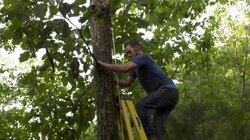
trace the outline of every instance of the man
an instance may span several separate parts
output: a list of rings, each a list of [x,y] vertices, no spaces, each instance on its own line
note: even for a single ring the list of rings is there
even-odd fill
[[[154,61],[153,59],[146,54],[144,54],[139,43],[135,40],[131,40],[124,44],[124,51],[131,56],[131,61],[125,64],[120,64],[116,65],[104,63],[98,60],[98,64],[103,67],[112,71],[126,73],[130,72],[128,78],[126,79],[119,80],[119,86],[124,87],[128,87],[134,82],[135,78],[139,79],[140,83],[144,89],[148,94],[136,104],[137,111],[143,125],[146,134],[149,139],[166,140],[165,133],[165,124],[170,113],[175,106],[178,100],[178,90],[173,82],[161,69]],[[152,121],[148,112],[150,109],[154,109],[155,111]]]

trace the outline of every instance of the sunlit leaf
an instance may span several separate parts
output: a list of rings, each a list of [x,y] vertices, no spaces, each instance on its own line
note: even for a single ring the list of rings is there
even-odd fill
[[[19,60],[21,62],[27,61],[29,59],[30,55],[31,54],[27,51],[26,51],[20,55]]]

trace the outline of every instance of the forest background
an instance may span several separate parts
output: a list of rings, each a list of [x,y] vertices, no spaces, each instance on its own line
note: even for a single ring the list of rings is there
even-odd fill
[[[122,51],[122,44],[131,38],[136,38],[141,42],[145,52],[151,55],[162,68],[176,83],[180,91],[180,99],[175,109],[172,113],[168,121],[166,132],[169,139],[182,140],[188,139],[193,140],[250,140],[250,63],[249,59],[250,47],[250,1],[246,0],[135,0],[110,0],[108,4],[112,13],[110,26],[113,32],[115,47],[113,58],[119,63],[127,62],[128,58]],[[86,50],[91,42],[90,18],[99,14],[89,8],[90,1],[84,0],[0,0],[0,7],[0,131],[0,139],[79,139],[90,140],[95,139],[97,126],[95,86],[93,82],[94,74],[93,60]],[[74,80],[70,73],[70,66],[73,57],[78,57],[80,62],[80,76]],[[134,103],[145,94],[137,81],[128,91],[132,93]],[[104,22],[101,17],[97,22]],[[127,75],[119,75],[120,79]],[[79,35],[79,30],[83,37]]]

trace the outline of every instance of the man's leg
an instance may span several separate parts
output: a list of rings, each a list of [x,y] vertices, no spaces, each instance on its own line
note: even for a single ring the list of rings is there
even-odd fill
[[[166,108],[171,107],[173,103],[172,102],[173,99],[172,98],[168,98],[168,89],[165,87],[161,87],[161,88],[156,91],[156,92],[149,94],[137,103],[136,107],[138,112],[138,114],[140,118],[144,128],[145,132],[147,136],[153,135],[157,135],[157,131],[154,129],[152,120],[151,119],[148,113],[149,110],[151,109],[155,109]]]
[[[161,130],[157,130],[153,127],[153,123],[148,113],[149,110],[152,109],[162,109],[168,111],[168,113],[163,111],[162,110],[163,114],[159,113],[159,111],[157,115],[160,115],[160,118],[165,118],[165,122],[160,123],[163,124],[161,128],[163,132],[165,128],[164,126],[167,119],[169,113],[173,108],[177,102],[178,100],[178,92],[176,89],[172,90],[168,89],[165,87],[161,87],[161,88],[156,91],[156,92],[149,94],[137,103],[136,107],[137,107],[138,114],[140,118],[144,128],[145,132],[147,136],[154,135],[158,135],[158,132],[156,131],[161,131]]]
[[[169,109],[164,108],[162,109],[157,109],[155,112],[153,119],[153,125],[154,129],[158,132],[157,138],[158,136],[158,140],[166,140],[165,132],[166,134],[165,127],[166,123],[170,113]]]
[[[144,105],[147,104],[144,100],[146,97],[141,100],[142,101],[137,102],[136,107],[138,114],[143,126],[145,132],[147,136],[148,137],[152,135],[156,135],[157,134],[155,129],[153,128],[152,121],[148,112],[150,108],[149,108],[146,106]]]
[[[158,132],[158,140],[166,140],[166,135],[165,137],[166,131],[166,123],[171,111],[172,111],[176,104],[178,100],[178,90],[176,89],[167,89],[167,94],[164,94],[164,95],[169,102],[169,104],[167,106],[163,107],[161,107],[155,110],[155,112],[153,120],[153,125],[154,129]]]

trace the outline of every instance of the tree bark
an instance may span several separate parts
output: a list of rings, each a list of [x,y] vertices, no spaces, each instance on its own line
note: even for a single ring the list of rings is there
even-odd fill
[[[113,81],[113,73],[107,71],[95,65],[95,71],[94,78],[96,98],[97,118],[97,140],[113,140],[117,139],[117,125],[115,113],[116,112],[115,101],[115,93]],[[91,40],[93,48],[93,52],[97,59],[107,63],[112,63],[112,54],[111,49],[113,48],[111,26],[111,18],[109,17],[110,13],[109,7],[106,0],[95,0],[92,4],[96,5],[92,7],[95,11],[95,13],[90,20],[90,24]]]

